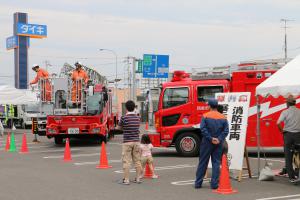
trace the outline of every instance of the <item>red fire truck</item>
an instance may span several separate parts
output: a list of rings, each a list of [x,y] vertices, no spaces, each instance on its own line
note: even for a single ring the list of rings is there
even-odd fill
[[[114,115],[112,112],[112,93],[101,88],[106,85],[106,79],[93,70],[86,67],[84,67],[90,78],[90,82],[86,85],[82,79],[72,81],[69,76],[69,73],[73,69],[69,67],[64,73],[61,73],[60,77],[57,77],[45,80],[40,80],[39,87],[40,85],[41,94],[44,95],[48,93],[47,88],[45,87],[47,81],[51,83],[51,100],[41,96],[41,109],[47,113],[46,135],[49,139],[53,137],[56,144],[61,144],[64,138],[93,138],[99,141],[106,141],[109,133],[114,127]]]
[[[198,154],[201,140],[200,125],[202,114],[208,111],[207,99],[214,98],[216,92],[251,92],[251,96],[246,143],[248,150],[256,150],[257,142],[256,129],[257,113],[255,92],[256,86],[268,78],[283,65],[278,61],[272,60],[271,61],[242,63],[234,67],[230,66],[226,67],[216,67],[209,70],[201,71],[194,70],[191,76],[183,71],[175,71],[171,82],[164,83],[162,86],[158,105],[158,109],[155,113],[155,123],[156,133],[150,134],[153,145],[157,147],[160,146],[166,147],[175,146],[178,153],[184,156],[194,156]],[[261,139],[260,143],[264,150],[271,151],[282,151],[283,143],[282,134],[277,130],[276,123],[280,113],[286,106],[283,98],[276,98],[270,97],[264,98],[260,97],[261,107],[261,121],[260,125],[261,133]]]

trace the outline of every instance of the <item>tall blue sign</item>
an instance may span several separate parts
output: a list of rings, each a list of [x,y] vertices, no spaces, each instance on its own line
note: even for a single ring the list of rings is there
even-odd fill
[[[144,54],[143,57],[143,78],[168,78],[169,68],[169,56],[167,55],[158,55],[148,54]]]
[[[29,38],[24,36],[18,36],[17,35],[17,24],[20,23],[27,23],[28,21],[28,17],[27,13],[14,13],[14,36],[18,37],[18,48],[15,48],[14,51],[15,74],[15,87],[19,89],[27,89],[28,87],[29,78],[28,65],[28,42]]]
[[[30,38],[43,38],[47,37],[47,26],[45,25],[32,24],[28,24],[28,17],[27,13],[22,13],[16,12],[18,13],[14,13],[14,17],[13,36],[9,37],[6,41],[6,45],[7,49],[14,49],[15,76],[15,87],[19,89],[27,89],[29,80],[28,79],[28,54],[29,42]]]

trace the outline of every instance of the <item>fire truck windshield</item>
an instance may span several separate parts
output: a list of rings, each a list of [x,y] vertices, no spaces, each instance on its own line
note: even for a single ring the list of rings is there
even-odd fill
[[[223,92],[223,87],[221,86],[198,86],[197,89],[198,102],[207,102],[208,99],[213,98],[215,97],[215,93],[218,93]]]
[[[40,112],[39,107],[39,105],[37,104],[27,104],[29,105],[25,105],[24,111],[28,113],[39,113]]]
[[[88,96],[87,101],[87,114],[93,115],[100,114],[102,112],[104,104],[103,97],[103,95],[98,93],[99,94],[95,94],[92,96]]]
[[[169,108],[185,104],[188,102],[189,92],[188,87],[182,87],[178,88],[168,88],[164,91],[163,102],[163,108]]]

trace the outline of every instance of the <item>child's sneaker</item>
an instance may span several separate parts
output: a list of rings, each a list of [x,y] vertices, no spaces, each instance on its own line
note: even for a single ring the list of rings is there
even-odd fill
[[[158,179],[158,175],[154,175],[153,174],[152,179]]]
[[[134,183],[141,184],[142,182],[139,177],[138,179],[134,179],[133,181]]]
[[[119,184],[126,185],[130,185],[130,182],[129,181],[125,181],[125,179],[120,179],[122,180],[118,181]]]

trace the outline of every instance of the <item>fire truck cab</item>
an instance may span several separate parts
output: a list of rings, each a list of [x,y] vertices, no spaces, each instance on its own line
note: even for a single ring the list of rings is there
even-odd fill
[[[153,145],[166,147],[175,146],[178,153],[184,156],[196,156],[199,152],[201,137],[200,124],[202,115],[209,110],[207,102],[208,98],[215,98],[215,93],[224,92],[251,92],[251,96],[246,141],[249,150],[256,149],[257,140],[256,133],[256,125],[257,115],[255,91],[256,86],[268,78],[280,68],[280,64],[272,62],[268,64],[244,63],[234,67],[230,66],[222,67],[218,67],[204,71],[200,69],[193,70],[192,76],[184,71],[175,71],[171,82],[164,83],[161,89],[161,93],[159,98],[158,109],[155,113],[155,125],[156,133],[149,134]],[[282,151],[283,142],[281,133],[277,130],[276,123],[280,113],[285,107],[285,102],[283,98],[276,99],[272,97],[260,98],[262,103],[261,124],[261,144],[266,150],[277,151]],[[269,110],[267,106],[274,107]]]
[[[109,133],[114,127],[112,108],[112,101],[111,92],[102,89],[105,85],[106,79],[98,74],[94,71],[90,71],[89,75],[91,79],[86,86],[82,79],[75,80],[71,80],[69,73],[63,73],[60,77],[56,77],[49,79],[41,79],[39,82],[39,86],[41,93],[41,110],[48,110],[47,114],[46,135],[49,139],[53,137],[56,144],[61,144],[64,138],[93,138],[99,141],[106,141]],[[50,82],[51,87],[51,91],[47,91],[47,86],[46,82]],[[51,98],[47,97],[51,93]],[[87,70],[90,69],[86,67]]]

